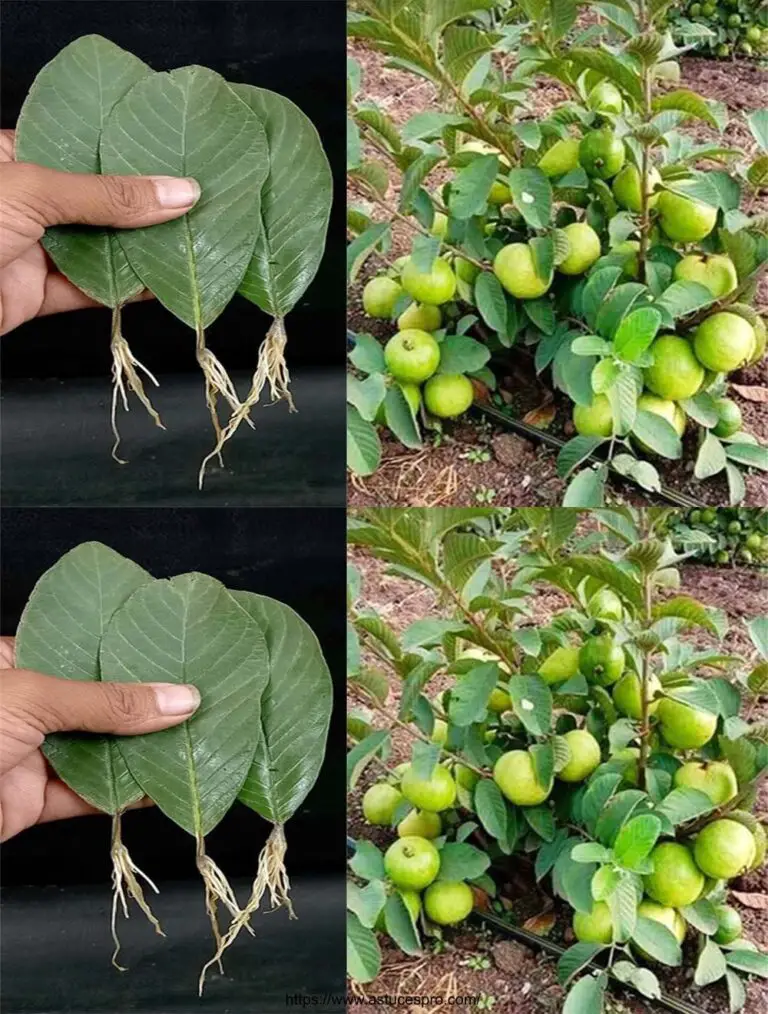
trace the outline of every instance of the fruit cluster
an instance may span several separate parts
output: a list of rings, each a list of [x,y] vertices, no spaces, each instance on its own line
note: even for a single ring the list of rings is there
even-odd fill
[[[671,527],[672,534],[685,546],[691,539],[691,532],[703,532],[708,538],[708,542],[701,547],[696,555],[708,562],[724,565],[732,563],[763,566],[768,564],[768,512],[763,510],[748,510],[735,508],[693,509],[680,522]]]
[[[705,26],[712,34],[699,41],[697,50],[722,58],[734,56],[768,57],[768,8],[758,0],[721,0],[720,5],[711,0],[695,0],[691,3],[676,5],[669,15],[671,27],[685,34],[684,27],[680,25],[681,19]]]

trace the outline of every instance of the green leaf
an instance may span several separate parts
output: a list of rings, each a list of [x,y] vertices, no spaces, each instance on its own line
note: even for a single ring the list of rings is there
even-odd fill
[[[386,931],[397,945],[407,954],[413,955],[421,953],[421,945],[409,910],[399,892],[395,890],[387,899],[384,911]]]
[[[606,267],[595,271],[589,278],[584,288],[582,296],[582,304],[583,314],[590,326],[595,327],[598,312],[604,304],[606,298],[622,274],[622,269],[618,267]]]
[[[674,788],[654,809],[655,813],[667,819],[675,827],[708,812],[714,808],[711,798],[705,793],[699,790],[690,788]]]
[[[652,307],[640,307],[624,318],[619,325],[614,338],[614,348],[616,355],[628,362],[635,363],[649,347],[655,337],[661,322],[661,315]]]
[[[508,181],[515,205],[522,215],[528,225],[535,229],[544,229],[549,225],[552,212],[552,188],[549,180],[539,168],[520,169],[516,168],[509,171]]]
[[[346,964],[347,972],[352,979],[361,983],[371,982],[378,976],[381,965],[381,953],[376,935],[374,931],[362,925],[357,915],[350,911],[347,915],[347,929]]]
[[[623,960],[615,962],[612,966],[611,971],[616,978],[631,985],[644,996],[653,999],[659,999],[661,995],[661,987],[657,976],[647,968],[639,967],[628,961]]]
[[[266,133],[257,116],[250,112],[219,75],[203,67],[195,66],[143,77],[113,108],[102,133],[100,152],[104,172],[128,175],[165,175],[196,178],[203,194],[197,204],[183,217],[143,229],[121,230],[118,238],[130,264],[145,285],[176,317],[200,332],[217,318],[239,287],[252,256],[261,230],[260,192],[270,170]]]
[[[384,403],[384,410],[387,426],[400,441],[409,448],[418,449],[422,447],[422,440],[410,404],[399,384],[392,384],[387,388]]]
[[[483,875],[490,866],[490,859],[486,853],[467,843],[452,842],[445,845],[440,852],[440,868],[437,879],[450,881],[473,880]]]
[[[552,41],[556,42],[565,37],[571,29],[575,23],[578,11],[578,5],[576,0],[549,0],[549,9],[550,31]]]
[[[365,476],[374,473],[379,465],[381,457],[381,445],[375,426],[363,418],[353,404],[347,407],[347,466],[356,474]]]
[[[686,113],[690,117],[704,121],[717,130],[720,126],[707,101],[699,95],[687,89],[680,89],[665,94],[654,99],[651,105],[655,113],[664,110],[679,110]]]
[[[729,969],[726,972],[726,978],[729,1001],[729,1010],[730,1014],[736,1014],[744,1008],[747,999],[746,990],[742,978]]]
[[[567,57],[574,65],[577,70],[594,70],[614,83],[628,96],[640,105],[642,101],[642,90],[640,77],[637,73],[606,50],[571,47],[567,53]]]
[[[346,167],[348,171],[352,170],[359,167],[362,157],[362,144],[359,127],[352,117],[348,115],[346,125]]]
[[[443,63],[450,77],[456,84],[461,85],[479,58],[492,50],[495,42],[499,37],[487,31],[482,31],[476,28],[468,26],[458,26],[450,25],[443,34]]]
[[[523,301],[523,309],[526,315],[544,334],[551,334],[555,331],[556,325],[556,319],[554,309],[551,302],[545,298]]]
[[[633,944],[647,953],[654,959],[666,965],[673,967],[681,966],[682,961],[682,954],[680,946],[672,932],[665,926],[655,921],[639,915],[631,938]]]
[[[365,839],[361,839],[355,842],[355,853],[349,861],[349,867],[357,876],[366,881],[383,880],[386,876],[383,854],[373,842]]]
[[[438,372],[452,374],[471,374],[480,371],[490,359],[490,351],[486,345],[466,335],[449,335],[442,342],[440,348],[440,360]]]
[[[574,554],[565,560],[565,565],[580,576],[591,576],[610,587],[631,603],[639,608],[642,606],[642,592],[639,582],[611,561],[602,557]]]
[[[768,978],[768,955],[763,953],[740,948],[729,951],[726,956],[727,965],[733,968],[752,974],[757,975],[763,978]]]
[[[15,145],[17,161],[31,162],[65,172],[98,173],[102,171],[99,143],[104,124],[113,107],[136,82],[153,72],[141,60],[98,35],[86,35],[65,46],[37,75],[25,100],[16,125]],[[143,284],[129,264],[114,230],[100,227],[62,226],[46,230],[42,243],[58,268],[74,285],[98,302],[111,307],[118,307],[143,289]]]
[[[558,454],[557,463],[557,472],[560,477],[564,478],[595,451],[598,446],[605,442],[605,438],[579,435],[570,439],[562,448]]]
[[[458,726],[468,726],[485,718],[489,697],[499,678],[499,669],[496,663],[490,662],[478,665],[460,678],[451,690],[449,705],[449,715],[451,722]]]
[[[458,172],[450,185],[449,207],[452,215],[460,219],[468,219],[481,213],[486,207],[489,192],[498,172],[499,162],[497,155],[480,155],[467,166]]]
[[[35,585],[18,624],[15,647],[17,667],[67,679],[97,681],[103,680],[99,651],[104,632],[115,611],[141,586],[152,581],[151,576],[139,566],[99,542],[88,542],[75,547],[42,575]],[[61,733],[47,736],[42,750],[61,779],[81,797],[100,810],[115,815],[142,797],[143,791],[131,775],[117,747],[115,737]]]
[[[750,130],[757,143],[763,151],[768,152],[768,108],[762,108],[752,112],[745,117]]]
[[[603,507],[605,500],[605,484],[607,476],[607,466],[603,465],[586,469],[576,474],[567,488],[563,498],[563,506],[570,507]]]
[[[726,456],[731,460],[747,466],[757,468],[768,472],[768,448],[754,444],[742,443],[729,443],[726,447]]]
[[[661,821],[652,814],[641,814],[632,818],[620,829],[613,846],[614,853],[618,862],[627,869],[634,870],[648,857],[661,831]]]
[[[347,881],[347,910],[355,913],[364,927],[373,928],[378,917],[386,904],[386,892],[383,880],[373,880],[362,889],[352,881]]]
[[[403,176],[398,208],[401,213],[408,214],[412,211],[414,202],[424,180],[428,175],[444,158],[442,150],[434,146],[430,146],[411,163]]]
[[[746,622],[746,627],[753,644],[757,650],[764,659],[768,660],[768,617],[762,616],[758,616]]]
[[[499,788],[492,779],[484,778],[477,783],[474,792],[474,804],[477,815],[486,831],[495,838],[501,840],[507,839],[507,804]]]
[[[440,246],[440,238],[420,234],[415,236],[412,245],[411,260],[418,271],[426,273],[430,272],[439,252]]]
[[[371,759],[381,752],[383,748],[389,744],[390,736],[389,730],[377,730],[364,738],[347,753],[347,781],[349,790],[353,790]]]
[[[269,173],[261,192],[261,227],[253,254],[237,291],[273,317],[282,317],[294,308],[314,277],[323,255],[332,199],[332,180],[330,167],[317,131],[307,116],[290,100],[269,90],[245,84],[231,84],[231,88],[261,122],[265,130],[269,157]]]
[[[508,313],[505,293],[499,281],[492,272],[484,271],[476,279],[474,289],[474,295],[478,310],[486,324],[501,335],[506,335],[508,328]]]
[[[347,402],[355,407],[363,419],[369,422],[373,421],[384,398],[387,390],[383,374],[379,373],[372,374],[362,381],[349,372],[347,376]]]
[[[689,281],[674,281],[654,303],[657,308],[667,312],[675,320],[712,303],[714,298],[710,290],[705,286],[697,282]]]
[[[237,799],[274,824],[286,822],[296,811],[314,785],[324,758],[331,710],[333,688],[329,670],[314,632],[304,620],[288,606],[274,599],[244,591],[231,591],[232,598],[259,627],[264,634],[268,656],[269,678],[261,700],[261,734],[253,762]]]
[[[675,460],[682,456],[682,446],[680,438],[672,425],[665,419],[653,413],[638,409],[632,429],[632,434],[655,452],[667,458]]]
[[[573,847],[571,851],[571,857],[575,862],[587,864],[596,863],[607,863],[611,861],[612,857],[611,851],[600,844],[596,842],[584,842]]]
[[[512,701],[514,711],[529,733],[536,736],[548,734],[551,730],[552,718],[552,694],[546,683],[539,676],[514,675],[507,684],[507,689]]]
[[[560,957],[557,964],[558,979],[561,985],[566,986],[572,978],[595,958],[600,951],[604,949],[605,945],[588,942],[578,942],[566,949]]]
[[[469,580],[481,562],[492,556],[497,544],[487,539],[474,534],[452,531],[443,540],[443,566],[445,575],[449,582],[456,591],[462,591]]]
[[[440,137],[446,126],[458,126],[464,121],[464,117],[454,113],[444,113],[433,111],[423,111],[410,116],[399,132],[403,142],[407,144],[426,138],[434,139]]]
[[[198,839],[212,830],[229,809],[243,785],[254,758],[261,718],[261,698],[270,675],[267,645],[259,624],[242,609],[220,582],[203,574],[187,574],[142,585],[113,616],[102,639],[100,661],[103,672],[109,681],[153,683],[165,682],[193,684],[201,694],[200,708],[183,724],[146,735],[119,738],[118,748],[131,773],[144,791],[169,818]]]
[[[370,334],[361,333],[354,335],[355,345],[348,358],[357,369],[367,374],[382,373],[386,372],[386,366],[383,347],[379,341]]]
[[[555,819],[552,810],[546,805],[541,805],[537,806],[528,806],[522,808],[522,813],[526,821],[533,830],[546,842],[552,842],[556,834]]]
[[[610,339],[614,338],[619,327],[641,295],[648,293],[646,287],[636,282],[629,282],[619,285],[611,291],[605,302],[599,309],[596,316],[596,330],[602,335]],[[629,359],[628,355],[622,353],[623,358]]]
[[[698,930],[707,935],[711,935],[717,932],[718,926],[718,920],[717,913],[712,902],[706,899],[702,899],[689,906],[682,908],[681,912],[684,916],[686,920]]]
[[[694,469],[695,478],[704,479],[716,475],[726,466],[727,461],[725,447],[713,433],[707,431],[699,449]]]
[[[708,630],[712,633],[717,634],[717,626],[707,608],[694,599],[688,596],[676,596],[676,597],[659,604],[653,608],[653,615],[654,619],[670,616],[684,619],[687,626],[698,626]]]
[[[585,976],[576,982],[572,987],[567,996],[561,1014],[602,1014],[605,992],[607,987],[608,977],[606,972],[597,972]]]
[[[727,967],[724,953],[711,939],[707,939],[699,956],[694,975],[694,981],[697,986],[709,985],[724,977]]]
[[[354,239],[347,247],[347,277],[350,284],[355,282],[359,273],[368,257],[387,236],[391,229],[391,222],[382,222],[371,226]]]

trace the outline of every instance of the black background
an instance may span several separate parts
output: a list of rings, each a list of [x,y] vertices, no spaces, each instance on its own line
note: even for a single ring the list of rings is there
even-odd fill
[[[269,88],[293,100],[316,124],[333,170],[335,198],[325,255],[315,280],[287,319],[289,367],[334,365],[343,373],[345,297],[344,153],[345,149],[345,4],[340,0],[154,0],[113,0],[104,3],[85,0],[4,0],[0,49],[3,73],[1,127],[14,128],[25,95],[39,70],[70,42],[84,34],[100,34],[132,52],[158,72],[198,62],[233,80]],[[108,309],[94,309],[33,320],[2,338],[4,377],[107,377],[110,367]],[[137,357],[159,374],[196,369],[193,332],[157,303],[128,306],[124,313],[124,333]],[[209,344],[230,370],[251,369],[270,318],[238,295],[208,331]]]

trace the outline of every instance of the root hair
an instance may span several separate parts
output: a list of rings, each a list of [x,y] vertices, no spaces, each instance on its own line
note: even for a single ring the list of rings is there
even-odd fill
[[[199,838],[196,861],[197,867],[205,886],[205,904],[216,945],[216,956],[203,967],[199,979],[199,995],[202,996],[206,972],[213,963],[218,964],[219,972],[223,974],[221,956],[226,947],[218,922],[218,903],[222,903],[232,917],[233,924],[240,919],[242,912],[232,889],[225,875],[210,856],[206,854],[203,840]],[[248,925],[247,930],[253,935],[253,929]]]
[[[128,393],[132,392],[138,399],[159,428],[165,429],[158,413],[155,409],[146,393],[139,371],[142,371],[155,386],[159,388],[159,383],[149,369],[134,356],[121,331],[121,307],[114,307],[112,317],[111,343],[113,387],[111,405],[111,426],[114,437],[114,442],[111,453],[114,460],[121,464],[128,463],[117,454],[120,441],[120,436],[117,424],[117,405],[122,402],[123,410],[129,411]]]
[[[222,363],[206,345],[204,332],[201,328],[197,330],[196,349],[196,358],[205,379],[205,397],[216,438],[216,445],[213,452],[206,457],[200,467],[198,480],[201,490],[207,464],[211,458],[216,457],[223,468],[222,448],[227,439],[226,429],[223,430],[219,419],[217,403],[220,396],[227,402],[234,416],[240,412],[242,405],[233,382]],[[248,419],[248,424],[253,426],[252,422]]]
[[[136,875],[142,877],[153,891],[158,894],[158,889],[152,880],[139,868],[134,864],[121,838],[121,816],[119,813],[113,816],[112,829],[111,855],[113,866],[112,876],[113,892],[111,915],[111,934],[115,946],[111,962],[120,972],[127,969],[118,963],[117,958],[121,946],[117,932],[117,922],[118,906],[122,909],[125,919],[129,918],[128,898],[133,899],[160,936],[166,936],[146,901],[142,887]]]

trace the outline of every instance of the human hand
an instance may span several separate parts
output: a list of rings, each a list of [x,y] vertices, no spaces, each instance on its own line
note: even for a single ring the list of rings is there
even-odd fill
[[[62,172],[28,163],[14,162],[14,131],[0,131],[0,335],[37,316],[99,305],[79,290],[56,269],[40,242],[47,226],[70,224],[132,228],[148,226],[176,218],[187,212],[199,198],[200,190],[196,180],[167,177],[106,176]]]
[[[201,701],[196,687],[173,684],[122,684],[67,680],[15,668],[13,638],[0,638],[0,841],[4,841],[28,827],[53,820],[100,812],[83,800],[54,774],[41,750],[45,735],[52,732],[71,731],[133,735],[153,732],[179,724],[193,714]],[[136,806],[149,805],[145,799]]]

